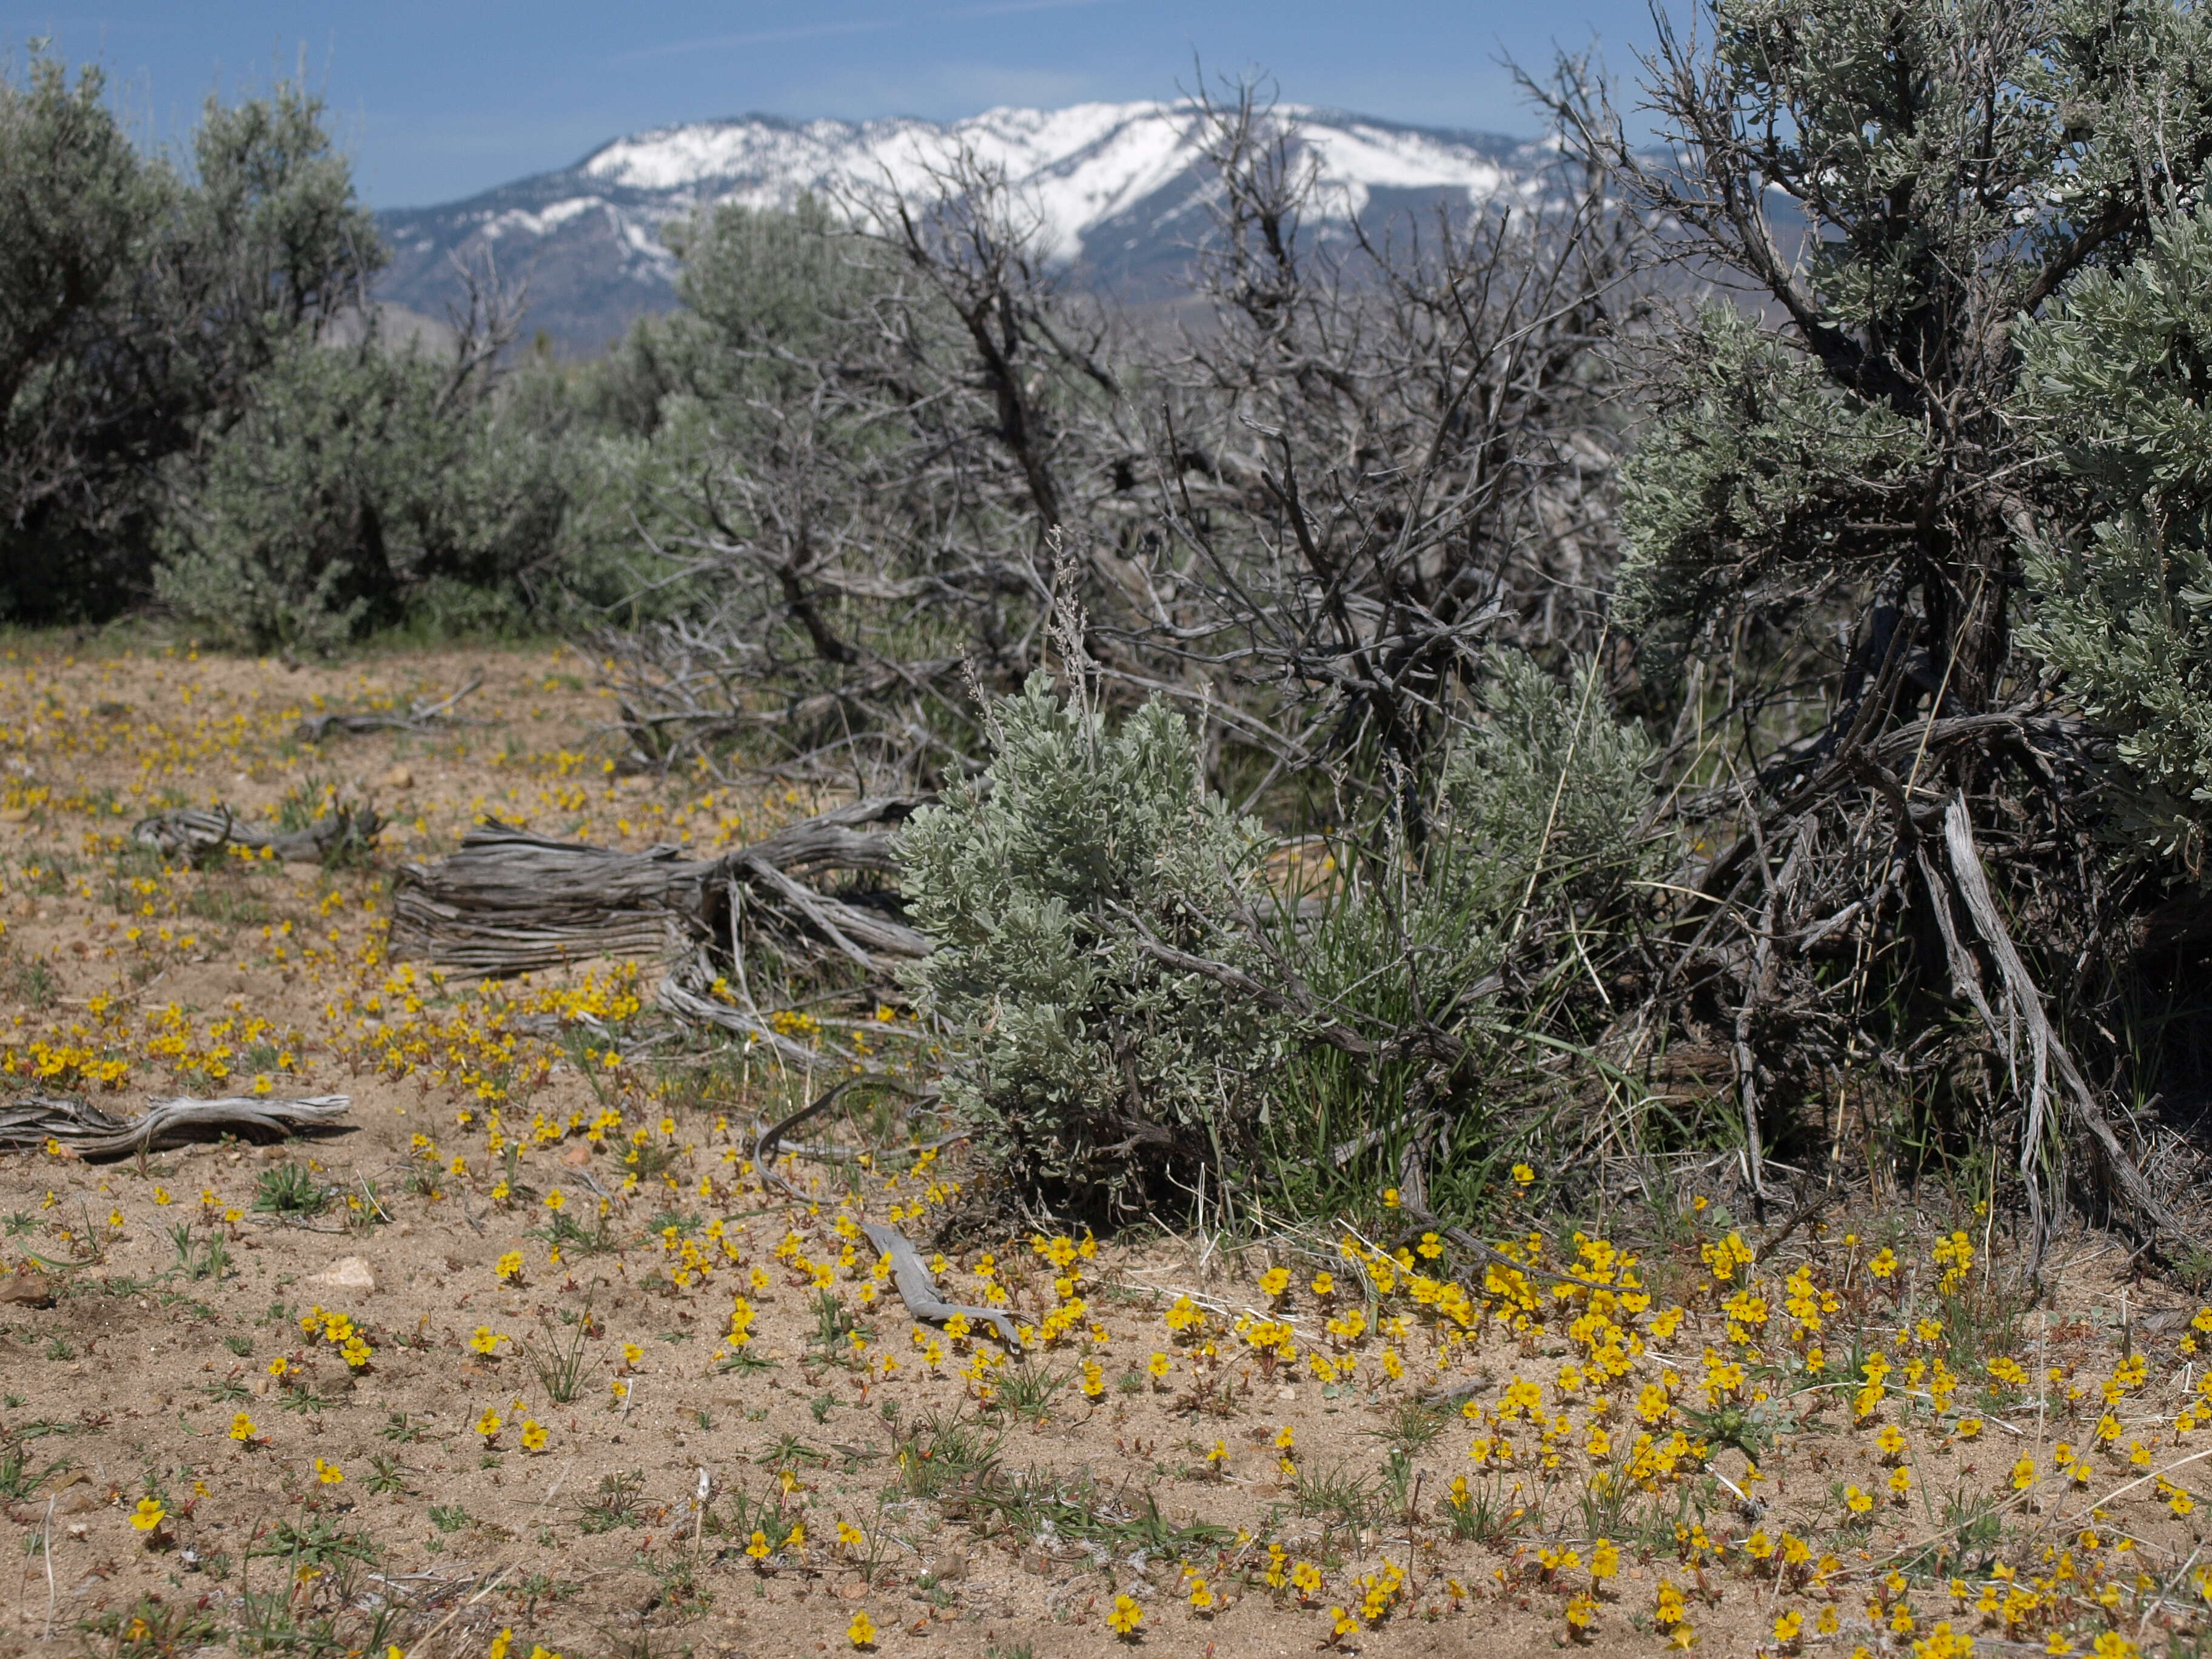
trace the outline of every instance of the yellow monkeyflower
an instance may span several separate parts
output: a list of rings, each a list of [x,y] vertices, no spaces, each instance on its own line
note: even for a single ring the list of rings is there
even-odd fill
[[[1133,1639],[1139,1630],[1145,1615],[1140,1605],[1126,1594],[1118,1594],[1106,1620],[1109,1629],[1125,1640]]]
[[[1600,1537],[1593,1544],[1589,1565],[1589,1571],[1594,1583],[1601,1583],[1603,1580],[1616,1576],[1620,1566],[1620,1555],[1618,1548],[1609,1539]]]
[[[864,1608],[855,1613],[848,1626],[847,1633],[848,1642],[855,1650],[865,1650],[873,1646],[877,1634],[877,1628],[869,1614]]]
[[[488,1439],[496,1435],[502,1427],[502,1419],[493,1410],[487,1408],[481,1415],[474,1425],[475,1432]]]
[[[159,1528],[165,1518],[167,1512],[162,1504],[150,1497],[140,1500],[130,1516],[132,1527],[139,1532],[150,1534]]]
[[[342,1469],[338,1465],[328,1462],[319,1455],[313,1461],[313,1469],[320,1484],[334,1485],[342,1483],[344,1478]]]
[[[250,1442],[254,1438],[256,1431],[255,1425],[248,1414],[242,1411],[234,1414],[228,1433],[231,1439],[242,1443]]]
[[[548,1431],[535,1420],[526,1417],[521,1425],[520,1436],[521,1444],[526,1451],[534,1454],[543,1452],[548,1443]]]

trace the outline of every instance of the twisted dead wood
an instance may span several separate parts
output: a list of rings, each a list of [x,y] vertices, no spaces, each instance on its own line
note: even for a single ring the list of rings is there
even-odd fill
[[[787,960],[843,957],[872,975],[887,976],[893,962],[927,955],[929,941],[883,906],[829,893],[803,878],[837,872],[896,872],[894,836],[927,796],[872,797],[783,828],[761,841],[709,860],[686,860],[669,844],[633,853],[550,839],[493,821],[468,833],[459,853],[434,865],[404,864],[395,885],[393,949],[470,975],[492,976],[537,970],[596,955],[665,957],[702,944],[727,955],[743,990],[747,939],[770,938]]]
[[[249,828],[226,807],[184,810],[148,817],[133,826],[133,840],[157,849],[167,858],[181,857],[198,866],[231,846],[258,853],[265,848],[284,861],[319,862],[335,848],[349,843],[363,847],[374,841],[385,822],[374,808],[347,801],[326,817],[301,830],[263,833]]]
[[[213,1140],[228,1134],[253,1140],[283,1139],[308,1128],[330,1126],[350,1109],[350,1097],[337,1095],[304,1097],[234,1097],[209,1100],[179,1097],[153,1100],[143,1115],[133,1121],[124,1120],[88,1102],[73,1097],[32,1096],[0,1107],[0,1148],[28,1151],[55,1141],[83,1158],[113,1158],[192,1142]]]
[[[443,699],[416,699],[404,714],[392,711],[353,712],[327,711],[301,720],[295,729],[295,736],[302,742],[319,743],[333,735],[343,736],[386,731],[420,732],[431,729],[437,722],[448,719],[455,707],[483,684],[481,673],[464,687]]]

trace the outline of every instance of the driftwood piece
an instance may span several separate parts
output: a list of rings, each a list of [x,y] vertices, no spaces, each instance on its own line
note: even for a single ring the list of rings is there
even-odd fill
[[[295,732],[300,741],[318,743],[333,735],[346,736],[383,731],[422,732],[450,716],[454,707],[483,684],[480,674],[464,687],[443,699],[416,699],[404,714],[382,711],[359,713],[328,711],[301,720]]]
[[[53,1140],[83,1158],[117,1158],[191,1142],[216,1140],[227,1134],[257,1141],[286,1139],[305,1129],[331,1125],[350,1109],[350,1097],[337,1095],[305,1097],[233,1097],[208,1100],[179,1097],[152,1100],[141,1117],[127,1121],[88,1102],[72,1097],[31,1096],[0,1107],[0,1149],[37,1149]]]
[[[1942,833],[1960,898],[1996,968],[2000,1012],[1992,1010],[1977,974],[1966,973],[1964,982],[1995,1043],[2016,1076],[2026,1070],[2027,1120],[2021,1134],[2017,1165],[2030,1206],[2033,1232],[2029,1277],[2039,1276],[2047,1241],[2040,1176],[2045,1128],[2056,1108],[2073,1127],[2095,1142],[2113,1182],[2150,1227],[2170,1241],[2188,1240],[2190,1233],[2159,1196],[2121,1141],[2076,1063],[2049,1019],[2045,1003],[1990,890],[1962,793],[1953,796],[1945,811]],[[2017,1041],[2025,1036],[2027,1051],[2024,1067]]]
[[[368,846],[383,827],[384,821],[373,807],[352,802],[340,803],[330,816],[301,830],[262,833],[249,827],[226,807],[182,810],[141,819],[133,828],[133,839],[155,848],[167,858],[182,857],[198,866],[233,845],[257,852],[265,848],[284,861],[319,862],[335,848],[349,844]]]
[[[940,1324],[956,1316],[989,1323],[995,1328],[1011,1351],[1020,1352],[1023,1346],[1012,1320],[1003,1312],[988,1308],[946,1303],[940,1298],[932,1274],[909,1242],[896,1230],[882,1224],[863,1221],[860,1225],[872,1244],[891,1261],[893,1278],[908,1311],[914,1319]]]
[[[543,969],[593,955],[653,956],[664,954],[698,931],[696,903],[686,901],[698,869],[668,845],[631,854],[540,836],[495,821],[468,832],[459,852],[434,865],[405,864],[399,870],[393,902],[393,948],[396,954],[416,955],[467,974],[494,976]]]
[[[773,1181],[795,1200],[805,1201],[802,1194],[773,1166],[786,1136],[805,1121],[827,1111],[851,1091],[872,1088],[904,1096],[910,1102],[909,1111],[937,1103],[940,1097],[936,1090],[916,1090],[878,1072],[850,1076],[794,1113],[758,1131],[753,1148],[753,1163],[763,1183]],[[802,1156],[836,1158],[858,1156],[833,1149],[792,1146],[789,1150]]]
[[[736,1007],[708,994],[715,975],[705,951],[695,951],[662,980],[657,993],[658,1006],[678,1018],[696,1024],[713,1026],[767,1048],[781,1062],[804,1076],[825,1068],[842,1069],[851,1063],[847,1055],[821,1052],[783,1034],[754,1009]]]
[[[553,840],[496,823],[470,831],[459,853],[434,865],[404,864],[398,873],[393,906],[395,951],[485,977],[530,971],[594,955],[669,956],[689,946],[708,945],[731,960],[742,986],[748,942],[771,941],[787,958],[842,957],[873,975],[887,975],[893,962],[927,955],[930,943],[882,905],[828,893],[800,878],[835,871],[896,872],[895,836],[927,796],[872,797],[801,822],[712,860],[685,860],[672,845],[633,853]],[[680,982],[664,989],[663,1002],[686,1014],[702,987]]]

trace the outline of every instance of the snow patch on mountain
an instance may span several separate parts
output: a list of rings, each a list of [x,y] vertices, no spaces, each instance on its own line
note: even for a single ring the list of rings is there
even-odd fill
[[[382,216],[396,258],[380,291],[386,298],[435,315],[452,283],[450,255],[490,250],[505,269],[531,270],[534,314],[565,343],[596,343],[618,331],[632,315],[674,304],[675,264],[662,228],[707,205],[787,207],[808,193],[854,211],[891,195],[923,198],[963,155],[1006,177],[1047,258],[1094,264],[1109,254],[1124,271],[1167,270],[1199,231],[1194,215],[1212,193],[1204,165],[1205,115],[1189,102],[1084,103],[1060,109],[999,108],[946,125],[910,118],[791,121],[765,116],[683,124],[617,138],[567,169],[520,180],[466,201]],[[1421,129],[1318,108],[1280,106],[1317,178],[1309,221],[1350,222],[1384,197],[1403,205],[1438,199],[1471,205],[1534,191],[1537,148],[1491,135]]]
[[[910,119],[775,125],[756,120],[682,125],[616,140],[586,158],[577,171],[606,184],[683,199],[786,207],[804,192],[842,201],[864,201],[878,192],[924,194],[963,153],[1006,177],[1036,222],[1048,258],[1076,259],[1091,229],[1171,185],[1201,161],[1204,137],[1202,113],[1188,103],[1085,103],[1055,111],[1001,107],[946,126]],[[1322,193],[1332,213],[1347,217],[1363,212],[1376,188],[1463,191],[1470,201],[1486,200],[1508,185],[1509,174],[1489,154],[1449,137],[1286,106],[1278,113],[1294,123],[1318,165]]]

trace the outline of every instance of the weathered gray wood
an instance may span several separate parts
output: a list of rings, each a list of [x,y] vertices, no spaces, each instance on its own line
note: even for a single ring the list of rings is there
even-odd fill
[[[890,963],[927,954],[929,940],[895,919],[808,885],[799,875],[846,869],[895,873],[896,831],[927,796],[872,797],[807,819],[711,860],[687,860],[672,845],[632,853],[550,839],[495,822],[470,831],[458,853],[434,864],[406,864],[399,870],[393,904],[393,951],[481,976],[532,971],[596,955],[665,957],[702,943],[741,956],[746,931],[768,933],[787,955],[842,955],[870,973],[888,974]]]
[[[178,1097],[152,1100],[141,1117],[127,1121],[88,1102],[73,1097],[32,1096],[0,1106],[0,1149],[37,1149],[53,1140],[85,1158],[119,1157],[191,1142],[214,1140],[228,1134],[254,1140],[286,1139],[304,1128],[330,1125],[350,1109],[350,1097],[337,1095],[304,1097],[234,1097],[207,1100]]]
[[[939,1297],[933,1276],[909,1242],[896,1230],[882,1224],[863,1221],[862,1229],[881,1254],[891,1260],[893,1278],[909,1315],[915,1319],[940,1324],[956,1316],[993,1324],[1010,1349],[1018,1352],[1023,1348],[1016,1328],[1008,1316],[994,1309],[945,1303]]]
[[[284,861],[319,862],[335,847],[349,840],[368,845],[383,827],[383,821],[373,808],[346,802],[329,817],[299,831],[264,833],[252,830],[225,807],[185,810],[149,817],[133,826],[133,839],[160,850],[165,857],[184,857],[198,865],[230,845],[257,852],[266,848]]]
[[[319,743],[333,735],[351,735],[392,730],[419,732],[430,729],[434,723],[449,717],[454,707],[482,685],[483,676],[478,675],[463,688],[442,700],[417,699],[404,714],[387,711],[358,712],[327,711],[301,720],[295,732],[301,741]]]

